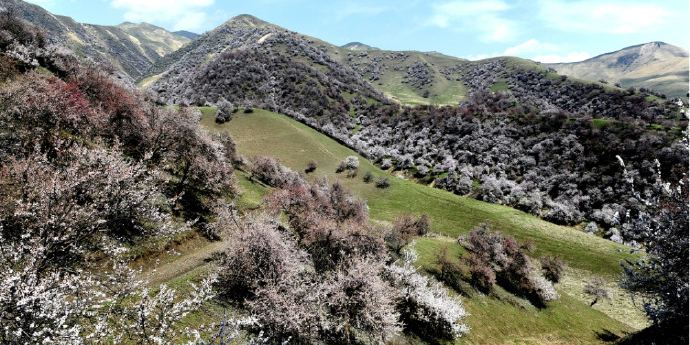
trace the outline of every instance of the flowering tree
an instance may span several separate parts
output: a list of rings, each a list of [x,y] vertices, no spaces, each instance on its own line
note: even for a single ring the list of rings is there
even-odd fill
[[[643,234],[642,248],[648,253],[646,257],[636,262],[627,261],[623,266],[626,278],[620,283],[623,287],[642,299],[643,305],[648,317],[656,327],[664,327],[675,330],[682,341],[687,342],[689,280],[688,275],[688,175],[674,185],[663,182],[659,173],[657,183],[649,189],[639,194],[633,187],[633,192],[644,208],[631,222],[631,228],[634,232]],[[631,184],[634,180],[629,176],[622,159],[619,160],[625,171],[626,177]]]
[[[41,264],[46,258],[46,247],[36,243],[26,245],[22,248],[18,248],[0,234],[0,278],[4,282],[0,287],[0,340],[6,344],[34,344],[41,343],[72,344],[131,341],[154,344],[170,344],[181,336],[189,337],[192,333],[178,325],[183,317],[213,296],[211,287],[216,275],[209,276],[198,286],[193,286],[191,294],[182,298],[164,284],[156,294],[142,281],[133,278],[140,272],[132,270],[124,262],[115,261],[110,269],[105,269],[99,274],[93,274],[81,269],[41,268]],[[122,253],[121,249],[111,248],[110,255],[115,256]]]
[[[508,289],[533,299],[538,305],[543,305],[547,302],[558,298],[557,294],[551,280],[544,277],[541,271],[536,269],[524,250],[531,251],[528,244],[521,245],[511,236],[505,236],[499,232],[492,232],[488,223],[483,223],[473,229],[468,236],[459,238],[458,241],[468,249],[469,254],[465,259],[475,285],[484,290],[489,291],[497,281]]]
[[[133,236],[144,236],[154,234],[170,234],[185,228],[173,225],[170,217],[157,203],[163,200],[158,188],[166,180],[155,171],[149,171],[142,165],[123,158],[118,148],[107,150],[98,147],[91,149],[80,146],[71,141],[56,140],[55,158],[51,158],[37,148],[34,154],[25,159],[12,160],[0,170],[0,183],[4,186],[3,207],[0,211],[0,225],[6,240],[21,243],[31,242],[43,248],[43,255],[36,257],[40,269],[56,264],[64,265],[78,261],[90,251],[103,249],[115,242],[125,241]]]
[[[460,337],[471,329],[462,321],[469,315],[465,311],[459,298],[450,296],[447,290],[439,282],[434,279],[418,273],[414,265],[418,257],[413,248],[414,241],[410,246],[406,247],[402,254],[401,264],[395,263],[386,266],[386,278],[400,291],[401,296],[398,302],[398,307],[401,312],[403,322],[411,328],[427,338],[438,338],[452,340]]]

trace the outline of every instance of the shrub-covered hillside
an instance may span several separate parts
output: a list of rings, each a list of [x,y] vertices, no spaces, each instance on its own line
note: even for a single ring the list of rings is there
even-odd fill
[[[474,62],[463,61],[443,70],[448,79],[464,81],[469,96],[458,106],[401,106],[382,96],[359,77],[367,77],[375,84],[370,69],[363,70],[353,65],[358,58],[346,57],[353,69],[338,63],[334,48],[249,17],[239,17],[187,47],[184,56],[149,88],[159,94],[161,103],[204,105],[227,100],[236,105],[272,109],[291,116],[350,146],[387,169],[403,170],[412,178],[461,194],[471,194],[484,201],[511,205],[559,224],[587,224],[586,231],[599,234],[618,242],[634,243],[644,236],[620,225],[639,216],[642,207],[632,199],[617,156],[621,157],[639,188],[651,184],[659,170],[666,179],[678,180],[687,165],[687,149],[679,140],[687,123],[683,104],[649,95],[596,83],[575,81],[533,63],[515,58],[500,58]],[[421,63],[406,83],[424,85],[432,82],[421,77],[425,68]],[[410,58],[403,54],[388,56],[393,60]],[[375,59],[380,67],[389,60]],[[199,58],[215,52],[208,61]],[[220,46],[212,42],[226,38]]]
[[[267,158],[256,158],[250,166],[236,155],[234,141],[227,133],[212,133],[201,127],[199,110],[161,108],[145,95],[115,82],[112,75],[81,66],[71,55],[61,55],[42,40],[40,30],[13,16],[4,16],[0,18],[0,141],[0,281],[0,340],[7,344],[55,343],[60,344],[122,343],[153,344],[226,344],[238,338],[249,343],[382,344],[407,332],[431,341],[453,341],[469,331],[462,302],[438,282],[418,272],[409,260],[402,263],[392,260],[385,246],[384,233],[370,226],[365,201],[353,197],[338,181],[330,185],[326,180],[309,185],[300,175]],[[212,265],[196,286],[187,282],[177,290],[165,284],[151,287],[134,267],[133,258],[145,261],[176,249],[178,238],[192,238],[195,233],[223,242],[222,250],[211,257]],[[265,210],[239,214],[234,204],[239,194],[235,168],[275,187],[266,200]],[[202,314],[215,306],[231,307],[234,316]],[[16,58],[28,56],[40,58],[27,61]],[[210,321],[206,327],[198,318]]]

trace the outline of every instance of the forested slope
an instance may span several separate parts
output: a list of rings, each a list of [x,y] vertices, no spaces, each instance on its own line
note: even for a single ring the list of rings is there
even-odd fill
[[[444,70],[445,79],[461,80],[469,96],[458,106],[402,106],[382,95],[360,77],[365,76],[376,85],[371,69],[360,70],[339,64],[335,48],[246,16],[235,18],[182,50],[187,52],[149,88],[159,93],[161,103],[203,105],[228,100],[236,105],[271,109],[291,116],[337,139],[385,167],[404,170],[408,176],[460,194],[471,194],[484,201],[508,204],[560,224],[587,224],[586,230],[620,242],[639,241],[642,235],[633,233],[620,225],[637,216],[641,208],[632,198],[617,155],[622,159],[640,189],[653,182],[659,169],[664,178],[679,179],[687,164],[687,149],[679,140],[687,123],[682,105],[645,94],[600,84],[574,80],[531,62],[515,58],[498,58],[474,62],[460,61]],[[424,64],[421,71],[414,72],[408,82],[424,85],[433,81],[424,78]],[[409,55],[373,51],[354,54],[391,54],[391,59],[408,59]],[[224,42],[220,46],[207,42]],[[351,55],[346,61],[358,60]]]

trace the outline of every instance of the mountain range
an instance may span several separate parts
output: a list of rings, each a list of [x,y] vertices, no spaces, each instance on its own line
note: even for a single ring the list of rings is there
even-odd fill
[[[227,35],[228,28],[241,28],[288,33],[304,39],[310,45],[328,55],[329,59],[346,66],[386,96],[403,104],[457,104],[468,96],[468,82],[459,70],[472,65],[470,61],[433,52],[403,51],[386,51],[358,42],[351,42],[341,47],[279,27],[248,15],[240,15],[203,35],[181,31],[173,33],[147,23],[125,23],[115,26],[106,26],[77,23],[69,17],[54,15],[38,6],[18,0],[0,0],[0,6],[13,8],[26,20],[44,29],[52,40],[63,44],[80,55],[90,57],[98,61],[108,61],[124,75],[141,86],[148,86],[174,65],[178,74],[182,59],[195,66],[210,59],[214,55],[191,57],[200,47],[214,54],[237,49],[266,38],[262,36],[256,38]],[[682,49],[662,42],[652,42],[596,57],[582,62],[565,64],[543,64],[561,74],[593,82],[605,81],[611,84],[618,84],[621,88],[640,87],[675,98],[680,97],[687,100],[688,84],[688,52]],[[503,82],[492,85],[493,90],[504,90]],[[533,62],[516,58],[520,65],[529,65]]]
[[[117,69],[128,79],[135,80],[148,71],[153,64],[164,56],[178,49],[189,42],[189,38],[169,32],[163,29],[147,23],[136,24],[130,23],[123,23],[117,26],[107,26],[78,23],[69,17],[52,14],[39,6],[18,0],[0,0],[0,7],[13,9],[18,16],[43,29],[50,41],[63,45],[75,52],[79,56],[87,56],[98,62],[107,62]]]
[[[77,25],[81,30],[64,30],[60,20],[48,21],[58,27],[46,31],[68,37],[97,30],[128,35],[121,40],[92,40],[100,46],[131,48],[132,36],[147,49],[129,51],[132,56],[139,54],[141,65],[147,68],[128,75],[160,105],[210,107],[221,106],[265,109],[290,116],[337,140],[375,162],[393,167],[425,183],[464,195],[471,193],[482,200],[512,205],[556,223],[577,224],[586,219],[598,219],[611,227],[610,219],[601,215],[613,210],[623,215],[622,205],[631,206],[621,200],[625,192],[614,152],[620,153],[625,159],[642,162],[636,169],[647,179],[649,158],[662,151],[659,161],[671,168],[684,160],[674,143],[687,123],[682,105],[655,91],[641,87],[637,89],[608,84],[605,80],[592,82],[569,77],[548,66],[525,59],[506,57],[469,61],[434,52],[369,50],[351,50],[271,24],[250,15],[240,15],[153,61],[141,52],[153,52],[154,43],[171,49],[175,41],[149,38],[175,36],[151,25],[125,23],[115,27]],[[669,46],[653,43],[626,62],[625,53],[616,58],[633,70],[662,59]],[[605,235],[620,241],[636,241],[636,234],[617,231]],[[605,179],[591,176],[590,169],[598,169],[616,177]],[[604,150],[596,133],[602,130],[609,132]],[[562,184],[565,170],[579,183]],[[92,45],[81,45],[78,52],[95,51]],[[651,130],[659,140],[641,140]],[[124,66],[117,57],[110,60],[114,66]],[[481,190],[472,188],[472,180],[481,186]],[[633,145],[622,145],[633,137]],[[44,18],[57,18],[44,12]]]

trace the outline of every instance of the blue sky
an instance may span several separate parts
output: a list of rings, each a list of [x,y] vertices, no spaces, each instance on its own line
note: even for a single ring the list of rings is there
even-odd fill
[[[153,23],[171,31],[185,30],[201,33],[212,29],[238,14],[250,14],[277,25],[339,45],[356,41],[389,50],[437,51],[449,55],[471,59],[510,55],[545,62],[577,61],[630,46],[655,41],[661,41],[688,49],[689,35],[689,0],[492,0],[484,1],[462,0],[367,0],[102,0],[30,0],[56,14],[67,15],[80,22],[108,25],[115,25],[124,21]]]

